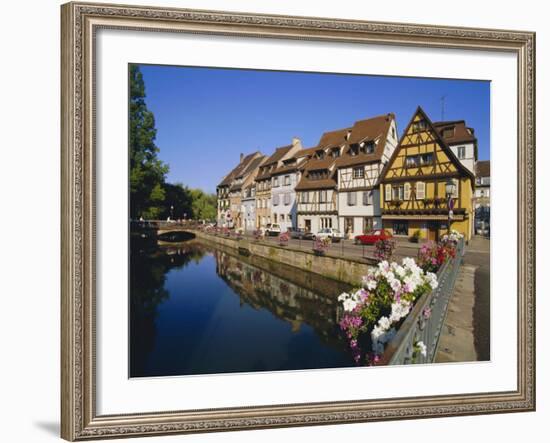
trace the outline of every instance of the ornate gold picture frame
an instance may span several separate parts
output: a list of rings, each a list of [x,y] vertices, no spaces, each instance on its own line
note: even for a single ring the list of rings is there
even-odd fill
[[[61,436],[69,441],[114,437],[121,437],[344,423],[526,411],[535,410],[535,34],[531,32],[356,21],[319,18],[260,15],[255,14],[80,3],[64,4],[61,9],[62,25],[62,113],[61,117],[62,163],[62,218],[61,387]],[[96,33],[100,28],[126,31],[147,31],[331,42],[336,43],[377,44],[430,48],[470,49],[513,53],[517,56],[518,171],[517,320],[517,390],[501,392],[311,403],[139,413],[129,411],[119,415],[98,415],[96,411],[96,248],[96,229],[95,98],[96,78],[95,65]]]

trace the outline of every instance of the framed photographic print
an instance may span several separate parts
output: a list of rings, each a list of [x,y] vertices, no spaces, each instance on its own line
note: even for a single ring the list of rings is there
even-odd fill
[[[82,3],[62,5],[62,437],[68,440],[326,424],[535,410],[535,217],[535,35],[527,32]]]

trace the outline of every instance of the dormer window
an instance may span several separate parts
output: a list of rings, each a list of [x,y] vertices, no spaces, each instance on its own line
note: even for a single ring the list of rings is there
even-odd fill
[[[350,148],[349,153],[351,156],[355,156],[358,155],[359,151],[359,145],[357,144],[353,144],[349,146],[351,147]]]
[[[442,133],[443,138],[450,138],[454,136],[454,128],[447,128],[443,130]]]
[[[366,154],[370,154],[374,153],[375,148],[375,144],[374,141],[369,141],[365,143],[364,149]]]
[[[340,157],[340,148],[333,148],[331,152],[331,156],[334,158],[336,158]]]
[[[316,151],[316,158],[322,160],[320,159],[324,159],[325,154],[323,150],[318,150],[320,151]]]

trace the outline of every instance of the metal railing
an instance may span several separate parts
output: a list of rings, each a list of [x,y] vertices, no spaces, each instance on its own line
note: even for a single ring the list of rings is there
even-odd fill
[[[456,256],[445,263],[437,272],[438,280],[438,287],[420,298],[401,326],[392,340],[388,343],[382,356],[380,364],[395,365],[409,364],[430,363],[434,361],[441,333],[446,317],[448,305],[454,290],[454,286],[458,275],[464,252],[464,238],[458,243]],[[418,342],[423,342],[426,347],[426,355],[422,355],[415,346]]]

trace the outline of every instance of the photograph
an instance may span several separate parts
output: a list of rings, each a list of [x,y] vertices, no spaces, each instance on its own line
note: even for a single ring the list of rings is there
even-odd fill
[[[491,245],[491,82],[486,80],[390,76],[129,63],[128,76],[129,378],[365,367],[367,371],[390,365],[435,364],[491,361],[490,249]]]

